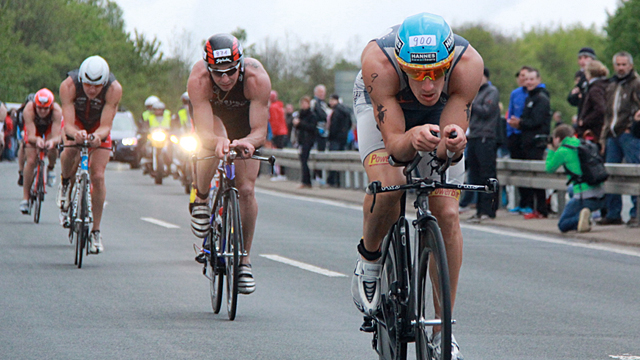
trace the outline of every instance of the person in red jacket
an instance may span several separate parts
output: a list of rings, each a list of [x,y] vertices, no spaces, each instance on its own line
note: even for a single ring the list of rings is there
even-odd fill
[[[271,128],[272,136],[272,142],[275,148],[280,149],[284,148],[287,144],[289,139],[288,130],[285,118],[284,105],[282,101],[278,100],[278,92],[272,89],[270,94],[269,117],[269,121]],[[284,180],[284,169],[277,164],[275,167],[275,175],[274,180]]]

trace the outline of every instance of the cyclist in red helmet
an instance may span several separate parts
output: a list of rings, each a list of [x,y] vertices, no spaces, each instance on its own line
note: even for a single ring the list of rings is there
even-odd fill
[[[233,147],[249,156],[266,141],[268,124],[269,110],[268,104],[271,87],[270,78],[260,62],[251,58],[245,58],[242,47],[237,38],[228,34],[217,34],[209,38],[204,47],[203,60],[197,62],[192,69],[187,86],[195,129],[203,146],[198,157],[214,155],[221,157]],[[259,172],[259,163],[256,159],[236,162],[236,183],[240,196],[240,204],[245,250],[250,254],[258,210],[254,190],[255,182]],[[192,230],[195,235],[201,238],[205,237],[210,227],[209,219],[211,210],[207,204],[209,189],[217,161],[199,161],[197,165],[196,193],[195,202],[191,204]],[[242,257],[239,274],[239,293],[249,294],[256,290],[252,272],[250,257]]]
[[[51,186],[55,177],[54,172],[57,156],[57,145],[60,139],[60,134],[62,114],[62,109],[55,101],[54,95],[48,88],[44,88],[36,92],[34,100],[28,102],[23,111],[23,117],[25,133],[25,153],[26,161],[24,173],[23,194],[23,199],[20,204],[20,211],[24,214],[28,214],[29,210],[29,206],[28,202],[34,174],[34,170],[38,153],[38,149],[46,149],[48,158],[47,174],[48,173],[47,185]]]
[[[84,60],[79,69],[69,72],[67,78],[60,84],[60,93],[63,115],[66,120],[64,128],[64,145],[82,144],[86,139],[91,146],[89,163],[92,189],[91,198],[93,217],[93,227],[90,237],[89,249],[93,253],[100,253],[104,250],[101,240],[100,227],[106,191],[104,176],[105,169],[110,157],[111,141],[110,134],[113,122],[122,94],[122,87],[110,71],[108,63],[102,57],[95,55]],[[61,209],[64,217],[69,206],[71,182],[75,180],[75,174],[79,157],[79,148],[66,148],[61,155],[61,181],[58,194],[58,205]]]

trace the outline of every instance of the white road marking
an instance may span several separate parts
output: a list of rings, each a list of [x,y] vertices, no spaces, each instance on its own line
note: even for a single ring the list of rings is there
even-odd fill
[[[635,356],[627,354],[622,354],[624,355],[609,355],[609,357],[614,359],[629,360],[640,360],[640,356]]]
[[[336,272],[325,269],[312,265],[301,262],[274,254],[261,254],[260,256],[271,260],[286,264],[297,267],[301,269],[305,270],[326,276],[331,277],[348,277],[341,273]]]
[[[596,250],[604,251],[636,257],[640,257],[640,251],[632,248],[619,246],[619,247],[612,244],[592,243],[577,242],[582,240],[565,240],[546,236],[527,233],[522,233],[513,231],[494,228],[490,228],[479,226],[464,224],[460,227],[494,234],[526,239],[543,242]]]
[[[181,227],[177,225],[176,225],[153,218],[147,217],[142,217],[141,220],[170,229],[176,229]]]
[[[619,245],[604,243],[585,243],[578,239],[570,239],[566,240],[542,235],[531,234],[482,226],[470,225],[461,223],[461,228],[471,229],[473,230],[502,235],[556,244],[609,252],[631,256],[640,257],[640,249],[637,250],[631,247],[627,247]],[[256,188],[256,192],[263,193],[284,198],[294,199],[318,203],[350,209],[358,211],[362,211],[362,206],[336,201],[285,193],[274,191]],[[407,215],[407,220],[415,220],[415,215]]]

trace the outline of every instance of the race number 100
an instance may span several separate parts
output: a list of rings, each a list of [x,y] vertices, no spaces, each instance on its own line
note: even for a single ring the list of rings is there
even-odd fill
[[[436,36],[434,35],[422,35],[418,36],[410,36],[409,38],[409,42],[411,47],[420,46],[435,46],[436,44]]]

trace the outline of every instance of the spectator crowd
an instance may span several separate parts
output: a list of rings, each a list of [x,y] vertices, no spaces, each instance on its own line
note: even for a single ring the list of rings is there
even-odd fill
[[[489,69],[485,69],[483,83],[473,104],[467,136],[469,140],[466,151],[467,183],[482,183],[496,175],[496,160],[497,156],[525,160],[545,160],[546,172],[554,172],[563,166],[569,179],[567,192],[570,198],[559,218],[558,228],[563,232],[574,230],[582,232],[589,231],[593,220],[600,225],[623,225],[621,196],[617,194],[604,194],[605,166],[596,169],[600,162],[640,164],[640,79],[634,68],[632,55],[622,50],[613,56],[613,76],[609,77],[609,70],[597,57],[593,48],[585,47],[578,52],[578,69],[574,77],[574,85],[566,100],[578,109],[571,124],[563,124],[560,112],[552,110],[549,91],[545,87],[543,76],[537,69],[523,65],[515,74],[518,86],[512,91],[506,113],[501,117],[497,90],[489,81]],[[525,219],[547,218],[551,211],[550,201],[552,192],[542,189],[521,187],[511,192],[512,200],[503,196],[501,205],[512,203],[510,213],[523,215]],[[460,204],[461,213],[467,211],[476,202],[476,213],[467,220],[476,223],[495,218],[495,212],[482,197],[462,196]],[[632,205],[627,226],[638,226],[637,209],[637,197],[632,195]],[[598,183],[585,180],[592,171],[604,172]],[[501,138],[504,131],[507,139]]]

